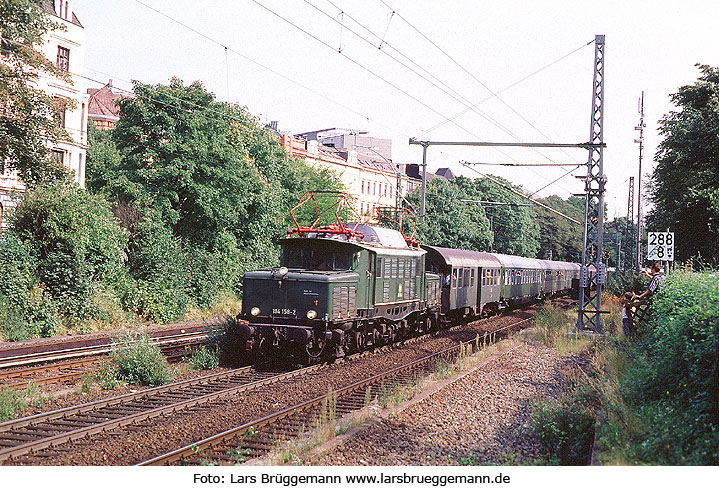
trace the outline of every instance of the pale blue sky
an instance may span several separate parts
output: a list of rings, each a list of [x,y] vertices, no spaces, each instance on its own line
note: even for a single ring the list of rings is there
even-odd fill
[[[231,48],[226,58],[224,48],[148,9],[136,0],[74,0],[74,10],[86,29],[85,76],[100,80],[114,79],[117,86],[129,89],[131,78],[150,83],[167,82],[174,74],[187,82],[200,80],[222,100],[228,99],[246,106],[263,121],[278,120],[281,129],[297,132],[336,126],[366,129],[374,135],[393,139],[393,159],[398,162],[421,162],[421,148],[407,145],[409,136],[435,140],[525,141],[586,142],[589,137],[594,45],[578,49],[599,34],[606,34],[605,168],[610,215],[626,216],[628,177],[637,172],[637,101],[643,89],[646,93],[646,170],[650,169],[657,141],[657,120],[672,109],[668,95],[682,85],[692,83],[698,75],[695,62],[719,66],[719,47],[715,40],[719,3],[702,1],[473,1],[383,0],[395,10],[396,15],[380,0],[257,0],[330,45],[331,49],[267,12],[251,0],[140,0]],[[504,150],[430,147],[428,158],[430,171],[445,166],[471,177],[478,176],[458,164],[460,160],[490,162],[587,162],[586,150]],[[511,169],[485,166],[484,171],[500,174],[534,192],[565,172],[559,168]],[[446,117],[466,109],[466,101],[478,102],[491,95],[476,79],[497,92],[578,48],[572,55],[500,94],[506,105],[494,99],[479,106],[484,117],[469,110],[455,121],[431,130]],[[453,99],[385,56],[395,47],[459,94]],[[381,36],[392,47],[369,46],[351,34],[348,29],[361,30],[350,16]],[[581,181],[568,177],[542,192],[565,196],[584,191]],[[463,72],[408,25],[403,17],[472,73]],[[357,66],[336,52],[341,43],[343,53],[408,93],[411,97]],[[247,57],[266,66],[276,74],[248,61]],[[330,14],[331,19],[318,12],[313,5]]]

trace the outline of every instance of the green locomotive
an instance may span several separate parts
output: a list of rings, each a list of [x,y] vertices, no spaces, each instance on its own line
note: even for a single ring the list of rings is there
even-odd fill
[[[240,326],[240,334],[246,349],[267,357],[306,359],[310,361],[326,360],[436,329],[441,299],[440,277],[425,270],[425,251],[414,242],[409,242],[399,231],[363,224],[341,224],[322,228],[311,228],[279,241],[282,249],[281,263],[282,267],[245,273],[242,317],[249,322]]]

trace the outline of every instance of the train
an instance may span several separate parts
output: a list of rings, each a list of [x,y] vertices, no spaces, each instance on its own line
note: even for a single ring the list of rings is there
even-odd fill
[[[244,353],[258,357],[314,362],[326,361],[436,330],[446,324],[460,322],[472,317],[485,317],[554,296],[579,293],[580,264],[424,245],[394,229],[361,223],[338,224],[323,227],[298,228],[281,241],[281,267],[244,273],[241,323],[237,330]]]

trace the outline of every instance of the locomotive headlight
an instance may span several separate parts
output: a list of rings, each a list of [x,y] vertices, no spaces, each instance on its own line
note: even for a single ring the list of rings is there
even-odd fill
[[[258,316],[261,312],[260,308],[258,307],[253,307],[250,311],[251,315],[254,316]]]
[[[312,320],[312,319],[316,318],[317,314],[318,313],[314,310],[309,310],[306,315],[308,319]]]
[[[288,268],[284,266],[279,268],[279,274],[283,276],[287,275],[288,271]]]

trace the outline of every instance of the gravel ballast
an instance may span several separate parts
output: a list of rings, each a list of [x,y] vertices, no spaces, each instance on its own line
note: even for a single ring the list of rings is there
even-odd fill
[[[582,361],[578,355],[564,355],[552,349],[527,343],[522,344],[469,372],[462,378],[441,388],[419,402],[411,404],[397,415],[391,414],[370,427],[356,434],[312,462],[318,465],[468,465],[491,464],[528,464],[542,460],[540,444],[526,427],[534,402],[555,399],[565,391],[569,375]]]

